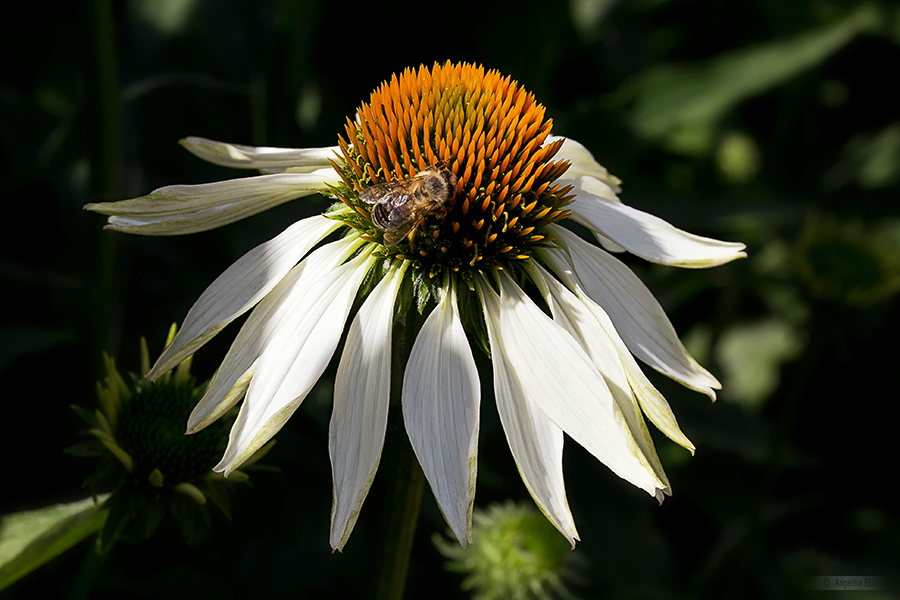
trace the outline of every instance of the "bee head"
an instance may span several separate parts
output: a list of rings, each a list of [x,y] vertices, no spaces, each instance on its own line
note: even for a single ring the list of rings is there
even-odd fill
[[[456,187],[458,180],[457,175],[445,167],[445,162],[441,162],[434,165],[427,170],[435,170],[440,177],[429,177],[426,183],[427,191],[432,197],[441,198],[446,198],[449,202],[456,194]]]

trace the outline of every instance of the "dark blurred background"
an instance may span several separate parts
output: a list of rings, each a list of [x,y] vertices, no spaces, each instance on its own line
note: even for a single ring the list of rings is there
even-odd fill
[[[835,0],[598,0],[437,3],[203,0],[94,1],[48,6],[25,2],[0,22],[0,190],[2,196],[0,360],[6,399],[3,403],[4,461],[0,514],[78,499],[91,465],[62,451],[82,439],[71,403],[92,407],[104,349],[126,370],[138,370],[138,338],[144,334],[157,354],[170,323],[181,320],[202,290],[233,261],[295,220],[328,206],[324,198],[302,199],[219,230],[178,238],[143,238],[101,231],[104,218],[81,211],[84,203],[140,196],[163,185],[214,181],[247,174],[205,164],[176,145],[188,134],[244,144],[295,147],[330,146],[372,88],[401,69],[446,60],[476,62],[513,76],[546,106],[556,134],[577,138],[624,183],[623,201],[698,234],[747,243],[749,259],[710,270],[679,270],[626,259],[656,294],[691,351],[725,386],[716,403],[651,373],[698,449],[694,458],[661,436],[655,436],[675,493],[662,506],[616,477],[570,440],[566,447],[567,487],[586,567],[576,597],[621,599],[817,597],[808,576],[861,575],[894,578],[886,590],[865,592],[863,599],[899,598],[900,512],[893,487],[900,394],[897,291],[900,286],[900,111],[896,81],[900,55],[900,8],[896,3]],[[187,547],[175,528],[163,528],[147,543],[116,548],[93,585],[92,598],[356,598],[371,593],[383,492],[378,477],[345,552],[332,554],[327,539],[332,491],[326,442],[333,366],[283,431],[267,460],[283,473],[262,473],[236,494],[232,521],[214,512],[211,527]],[[484,397],[476,506],[529,497],[510,457],[489,392]],[[430,537],[447,529],[426,487],[407,597],[460,598],[460,575],[446,572]],[[86,541],[1,593],[3,598],[65,597],[90,547]],[[201,379],[211,376],[238,328],[233,325],[196,355],[193,371]]]

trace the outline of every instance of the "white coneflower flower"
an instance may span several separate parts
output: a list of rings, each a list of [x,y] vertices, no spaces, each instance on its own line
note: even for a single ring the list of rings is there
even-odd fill
[[[303,219],[245,255],[213,282],[190,310],[179,333],[154,366],[150,376],[158,378],[244,312],[253,309],[188,423],[189,433],[206,427],[244,398],[219,470],[229,474],[273,436],[300,405],[331,360],[356,298],[371,289],[351,323],[337,373],[329,444],[335,485],[330,544],[339,550],[346,542],[377,469],[384,440],[391,385],[393,319],[416,310],[425,317],[410,351],[402,382],[402,408],[409,439],[442,512],[463,547],[470,540],[477,460],[481,386],[468,338],[491,353],[497,407],[512,452],[528,490],[555,527],[573,544],[578,537],[566,500],[562,469],[563,432],[569,435],[621,477],[660,499],[669,487],[644,421],[644,415],[669,437],[692,451],[667,403],[642,372],[634,358],[712,398],[719,382],[688,355],[656,299],[631,271],[609,253],[563,228],[569,219],[589,228],[606,249],[628,251],[656,263],[686,267],[711,267],[744,256],[743,245],[694,236],[620,202],[618,183],[580,143],[550,135],[552,123],[534,97],[509,78],[470,64],[447,64],[405,71],[374,91],[335,148],[297,150],[246,147],[190,137],[182,142],[192,153],[219,165],[256,169],[269,174],[209,184],[165,187],[141,198],[86,207],[109,216],[109,229],[153,235],[184,234],[220,226],[302,196],[321,191],[343,201],[324,215]],[[311,250],[338,228],[343,238]],[[543,298],[544,309],[531,296]]]

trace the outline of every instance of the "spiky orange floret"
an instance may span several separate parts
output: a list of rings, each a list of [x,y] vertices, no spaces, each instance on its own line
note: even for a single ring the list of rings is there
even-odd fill
[[[377,238],[380,233],[365,218],[371,208],[358,200],[359,192],[372,185],[394,179],[405,179],[441,161],[458,176],[456,195],[446,213],[427,217],[414,234],[388,252],[396,255],[421,257],[419,265],[433,275],[448,267],[454,271],[475,267],[502,267],[502,262],[530,256],[529,246],[548,243],[547,235],[531,233],[569,215],[563,208],[571,199],[568,189],[552,184],[569,168],[568,160],[552,161],[563,141],[544,144],[552,128],[552,120],[545,118],[545,109],[518,83],[498,72],[465,63],[407,69],[379,86],[359,108],[356,121],[348,119],[345,126],[346,138],[338,138],[345,164],[335,164],[346,186],[337,190],[338,196],[362,217],[349,224]]]

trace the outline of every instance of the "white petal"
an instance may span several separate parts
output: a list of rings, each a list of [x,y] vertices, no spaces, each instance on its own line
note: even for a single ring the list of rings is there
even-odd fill
[[[317,250],[290,271],[272,291],[253,310],[231,346],[205,394],[193,411],[188,420],[188,433],[193,433],[205,427],[217,419],[241,399],[248,386],[258,360],[290,314],[293,304],[285,301],[309,288],[311,283],[344,262],[363,242],[360,238],[349,237],[326,245]]]
[[[477,466],[477,446],[479,421],[480,389],[477,369],[458,312],[455,290],[452,286],[446,290],[441,301],[426,320],[416,339],[406,366],[402,390],[402,405],[405,424],[409,439],[444,517],[463,548],[471,541],[471,528]]]
[[[293,172],[309,172],[330,167],[329,159],[335,159],[340,151],[339,146],[319,148],[296,149],[267,147],[256,147],[220,142],[200,137],[191,136],[178,141],[186,149],[199,158],[218,165],[235,168],[254,169],[289,169]]]
[[[555,235],[566,246],[566,250],[547,249],[541,251],[541,258],[562,278],[567,270],[572,272],[586,294],[608,313],[617,331],[633,354],[651,367],[691,388],[715,399],[715,389],[721,389],[720,383],[688,354],[663,310],[650,291],[628,267],[601,249],[583,240],[571,232],[559,226],[552,226]]]
[[[628,384],[644,413],[667,437],[694,453],[695,447],[680,429],[674,414],[664,397],[647,378],[620,336],[606,311],[585,293],[571,271],[565,271],[560,275],[566,285],[573,289],[577,300],[563,292],[559,293],[561,303],[569,319],[573,320],[573,326],[589,333],[574,337],[579,339],[593,359],[595,350],[587,349],[598,341],[604,345],[611,345],[605,352],[613,351],[617,355],[620,367],[623,371]],[[608,382],[607,371],[601,368],[601,372]],[[556,280],[547,275],[546,279],[551,282]],[[620,379],[618,386],[622,386]]]
[[[491,349],[495,397],[501,422],[511,451],[524,483],[538,507],[573,547],[579,537],[567,502],[562,467],[562,458],[564,437],[562,430],[537,408],[524,391],[511,369],[504,349],[500,332],[500,306],[498,296],[489,285],[478,281],[477,287],[482,303]]]
[[[618,253],[625,252],[625,249],[620,246],[605,236],[596,232],[594,232],[595,237],[604,249],[610,252],[614,252]]]
[[[336,185],[341,179],[333,169],[329,168],[309,173],[285,173],[242,178],[197,185],[177,185],[161,188],[146,196],[116,202],[87,204],[85,209],[110,216],[106,229],[145,235],[178,235],[208,230],[240,220],[291,200],[327,190],[327,185]]]
[[[348,314],[361,282],[375,259],[367,251],[349,262],[326,273],[306,286],[294,285],[283,301],[286,312],[285,316],[269,342],[263,349],[251,381],[241,410],[232,428],[228,446],[222,459],[213,470],[225,472],[226,476],[249,458],[281,428],[306,396],[327,366],[340,340]]]
[[[600,315],[592,311],[591,307],[545,271],[535,261],[527,261],[526,267],[550,307],[555,321],[576,339],[606,382],[614,399],[642,453],[648,460],[658,478],[668,487],[668,480],[657,455],[655,447],[632,389],[620,352],[611,336],[607,332],[604,324],[611,327],[611,323],[601,308],[588,299]],[[631,357],[626,348],[625,355]]]
[[[613,192],[610,200],[621,202],[614,193],[620,192],[622,180],[608,173],[607,169],[598,163],[588,149],[578,142],[569,138],[565,138],[564,144],[556,156],[570,160],[571,164],[565,173],[566,178],[575,178],[581,176],[589,176],[601,181]],[[610,252],[623,252],[624,248],[616,244],[607,237],[595,232],[595,236],[603,247]],[[556,140],[561,137],[550,135],[545,142],[545,145]]]
[[[333,549],[341,550],[349,537],[376,472],[384,443],[390,395],[391,341],[394,304],[407,262],[401,268],[392,268],[366,299],[350,327],[335,379],[334,404],[329,432],[329,450],[332,466],[334,489],[330,542]]]
[[[172,342],[166,347],[148,376],[154,380],[192,354],[229,323],[261,300],[314,245],[342,224],[338,221],[319,216],[314,216],[297,222],[273,239],[258,246],[247,253],[232,265],[207,288],[191,308]]]
[[[632,436],[605,382],[576,340],[539,309],[505,272],[500,272],[500,336],[511,367],[526,394],[548,418],[619,476],[654,496],[666,485],[657,478]]]
[[[618,178],[608,173],[607,169],[598,163],[594,157],[586,147],[578,142],[569,138],[565,138],[562,146],[556,156],[558,158],[567,159],[572,163],[565,174],[567,178],[573,178],[584,175],[590,176],[606,183],[616,191],[621,191],[620,185],[622,181]],[[551,135],[545,140],[544,145],[549,144],[561,138]]]
[[[633,208],[619,202],[608,185],[592,177],[585,176],[572,179],[559,179],[560,184],[573,186],[577,197],[567,208],[571,210],[573,220],[612,240],[630,252],[652,262],[688,268],[704,268],[716,266],[746,256],[744,244],[721,241],[691,234],[676,228],[660,218]]]

